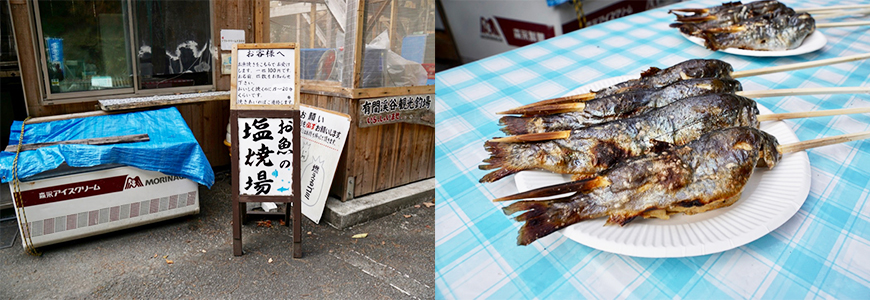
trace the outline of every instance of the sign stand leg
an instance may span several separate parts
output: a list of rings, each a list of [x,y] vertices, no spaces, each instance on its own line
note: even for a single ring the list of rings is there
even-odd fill
[[[301,221],[302,217],[301,210],[301,200],[299,196],[295,196],[292,203],[293,217],[293,258],[302,258],[302,238]]]
[[[233,206],[232,204],[233,212],[232,226],[233,236],[233,251],[235,256],[240,256],[243,254],[242,245],[241,229],[242,225],[242,211],[244,203],[240,203],[237,198],[233,200]]]

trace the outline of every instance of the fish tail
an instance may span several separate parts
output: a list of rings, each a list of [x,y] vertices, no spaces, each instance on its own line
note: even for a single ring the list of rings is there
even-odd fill
[[[499,125],[503,126],[500,130],[507,134],[514,135],[525,134],[529,133],[528,126],[530,122],[533,118],[528,117],[506,116],[499,119]]]
[[[503,212],[509,216],[518,212],[524,212],[514,218],[516,221],[525,222],[519,231],[517,241],[518,245],[527,245],[560,229],[584,220],[591,219],[591,216],[583,213],[585,204],[584,201],[571,200],[575,197],[570,196],[568,197],[550,200],[531,200],[516,202],[503,208]]]
[[[496,170],[483,176],[479,182],[484,183],[494,182],[508,176],[523,170],[522,168],[512,168],[509,161],[510,154],[509,147],[510,143],[486,142],[484,146],[486,150],[490,152],[490,158],[485,159],[483,164],[479,165],[479,169],[484,170]]]

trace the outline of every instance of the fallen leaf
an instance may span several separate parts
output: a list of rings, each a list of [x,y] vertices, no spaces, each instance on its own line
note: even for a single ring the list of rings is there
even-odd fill
[[[201,249],[200,252],[204,253],[208,252],[204,249]]]
[[[356,234],[351,237],[355,239],[356,239],[368,237],[366,236],[369,234],[365,233],[359,233],[361,234]]]
[[[268,263],[272,263],[273,261],[272,257],[271,259],[270,257],[268,260]]]
[[[166,255],[162,257],[165,259],[168,258],[168,255]]]
[[[173,264],[174,262],[174,261],[166,259],[167,260],[165,260],[167,264]]]
[[[154,259],[152,258],[156,258],[160,255],[156,254],[150,258]]]
[[[309,231],[308,230],[307,235],[312,235],[312,233],[313,232]]]
[[[413,216],[411,215],[402,215],[406,218],[409,218]]]
[[[383,241],[382,240],[381,245],[385,245],[385,241]]]
[[[418,205],[413,206],[416,208],[420,208],[421,207],[418,203]]]
[[[435,204],[434,202],[426,202],[422,204],[425,205],[428,209],[428,207],[432,207],[436,205]]]
[[[257,221],[257,226],[260,227],[266,227],[271,228],[272,226],[271,220],[268,220],[264,221]]]
[[[282,219],[279,220],[279,225],[284,226],[286,226],[286,222]]]

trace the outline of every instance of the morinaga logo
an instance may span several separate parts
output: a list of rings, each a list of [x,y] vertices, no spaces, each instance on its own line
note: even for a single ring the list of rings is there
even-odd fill
[[[490,18],[485,18],[481,16],[480,21],[480,28],[481,38],[488,39],[501,42],[503,40],[494,20]]]
[[[138,175],[135,177],[127,177],[125,186],[124,190],[129,189],[140,187],[144,185]]]
[[[132,178],[128,177],[126,182],[125,189],[128,189],[152,185],[165,183],[178,180],[184,179],[183,177],[175,176],[166,176],[149,179],[145,180],[143,185],[143,183],[139,176],[132,177]]]

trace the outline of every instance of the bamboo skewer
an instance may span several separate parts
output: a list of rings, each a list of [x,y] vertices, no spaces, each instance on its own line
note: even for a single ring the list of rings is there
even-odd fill
[[[833,6],[825,7],[803,8],[797,8],[793,10],[798,13],[807,12],[812,12],[833,11],[842,10],[870,8],[870,4],[865,5],[847,5]]]
[[[870,53],[860,54],[842,57],[827,59],[798,63],[772,67],[761,68],[752,70],[736,71],[731,73],[732,78],[737,78],[753,76],[802,69],[822,66],[853,61],[862,60],[870,58]]]
[[[787,119],[828,116],[841,115],[855,114],[870,113],[870,107],[862,107],[856,108],[837,109],[817,111],[805,112],[782,113],[772,114],[758,115],[756,119],[760,122],[769,121],[777,121]]]
[[[777,146],[777,150],[782,154],[792,153],[818,147],[865,139],[870,138],[870,131],[863,132],[855,133],[816,139],[781,145]]]
[[[860,108],[838,109],[818,111],[806,112],[787,113],[760,115],[756,116],[758,121],[771,121],[788,119],[801,118],[816,117],[840,115],[866,113],[870,112],[870,107]],[[571,130],[565,130],[563,131],[558,131],[517,135],[500,138],[494,138],[489,142],[507,143],[505,142],[534,142],[552,140],[565,139],[571,136]]]
[[[870,52],[866,53],[842,57],[833,58],[792,64],[741,71],[735,71],[730,74],[732,78],[739,78],[789,71],[801,69],[817,67],[834,64],[862,60],[870,58]],[[575,102],[582,102],[594,99],[596,92],[590,92],[584,94],[574,95],[544,100],[517,107],[508,111],[498,112],[496,114],[518,114],[525,109],[536,106]]]
[[[758,98],[805,95],[832,94],[870,93],[870,87],[860,87],[835,87],[813,88],[780,89],[753,91],[739,91],[734,94],[741,96],[752,98]],[[552,114],[582,111],[586,105],[584,102],[571,102],[567,100],[560,102],[554,100],[567,99],[567,97],[553,99],[545,100],[547,103],[540,102],[497,113],[498,114],[521,114],[525,115]]]
[[[751,98],[762,98],[771,97],[788,96],[807,95],[830,94],[868,93],[870,93],[870,87],[858,86],[860,87],[835,87],[813,88],[780,89],[752,91],[741,91],[734,93],[738,95]]]
[[[866,26],[870,25],[870,21],[855,21],[851,22],[843,22],[827,23],[823,23],[815,24],[816,28],[823,28],[844,27],[862,26]]]
[[[864,10],[844,11],[834,11],[817,13],[812,15],[813,18],[817,20],[822,19],[826,19],[839,17],[846,16],[858,16],[870,14],[870,9],[862,9]]]

